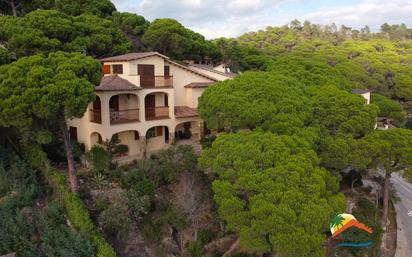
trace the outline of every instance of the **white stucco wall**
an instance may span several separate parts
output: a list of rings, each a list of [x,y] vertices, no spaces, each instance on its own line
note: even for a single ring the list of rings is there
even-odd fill
[[[170,65],[170,72],[172,76],[173,74],[173,82],[175,102],[175,105],[179,106],[188,105],[189,107],[189,104],[187,101],[186,94],[185,86],[193,82],[214,82],[214,81],[205,77],[201,76],[189,71],[183,69],[175,65],[171,64]],[[191,104],[193,108],[193,104]]]
[[[370,98],[371,93],[369,92],[365,93],[360,95],[365,98],[367,106],[368,105],[370,104],[370,100],[371,96]]]

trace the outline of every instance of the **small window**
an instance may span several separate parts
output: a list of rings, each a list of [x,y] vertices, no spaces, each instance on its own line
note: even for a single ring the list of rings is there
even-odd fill
[[[139,139],[139,135],[138,131],[134,131],[134,138],[135,140],[139,140],[140,138]]]
[[[69,129],[69,133],[70,139],[77,141],[78,140],[77,133],[77,128],[75,127],[70,126]]]
[[[115,64],[117,65],[112,65],[113,74],[123,74],[123,65],[119,64]]]

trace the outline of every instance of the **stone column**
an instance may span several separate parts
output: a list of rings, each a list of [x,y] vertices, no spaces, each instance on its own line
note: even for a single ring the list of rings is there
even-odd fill
[[[174,142],[175,136],[175,131],[169,131],[169,144],[172,144]]]
[[[174,96],[173,91],[171,91],[167,94],[168,98],[169,112],[169,117],[173,119],[175,118],[174,108],[175,106],[174,100]]]
[[[105,126],[110,126],[110,116],[109,103],[111,95],[106,93],[100,93],[102,94],[98,94],[100,98],[101,102],[101,113],[102,125]],[[103,135],[102,136],[103,138]]]
[[[138,99],[139,103],[139,120],[140,122],[144,122],[145,120],[145,95],[141,94],[139,96],[138,94],[139,100]]]

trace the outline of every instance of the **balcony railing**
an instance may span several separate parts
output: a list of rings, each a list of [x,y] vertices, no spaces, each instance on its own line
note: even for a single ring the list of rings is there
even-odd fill
[[[146,107],[145,110],[145,116],[146,120],[166,119],[169,118],[169,107],[167,106],[163,107]]]
[[[173,76],[140,76],[140,86],[143,88],[158,88],[173,87]]]
[[[128,109],[126,110],[121,110],[117,111],[111,110],[110,113],[110,123],[113,124],[119,124],[135,122],[139,121],[139,109]]]
[[[101,110],[97,109],[91,109],[89,110],[90,116],[90,122],[101,124],[102,122],[101,114]]]
[[[173,87],[173,76],[155,76],[155,87]]]

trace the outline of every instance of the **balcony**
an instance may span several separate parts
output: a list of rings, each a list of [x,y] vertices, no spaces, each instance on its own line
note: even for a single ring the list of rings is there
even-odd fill
[[[154,88],[168,88],[173,87],[173,76],[140,76],[140,86],[143,88],[153,89]]]
[[[128,109],[126,110],[121,110],[117,111],[111,110],[110,113],[110,124],[122,124],[127,123],[138,122],[139,120],[139,109]]]
[[[173,87],[173,76],[155,76],[155,87]]]
[[[90,118],[90,122],[101,124],[102,122],[101,114],[101,110],[99,109],[90,109],[89,112]]]
[[[164,106],[162,107],[146,107],[145,110],[145,116],[146,120],[151,120],[164,119],[168,119],[169,117],[169,108],[168,106]]]

